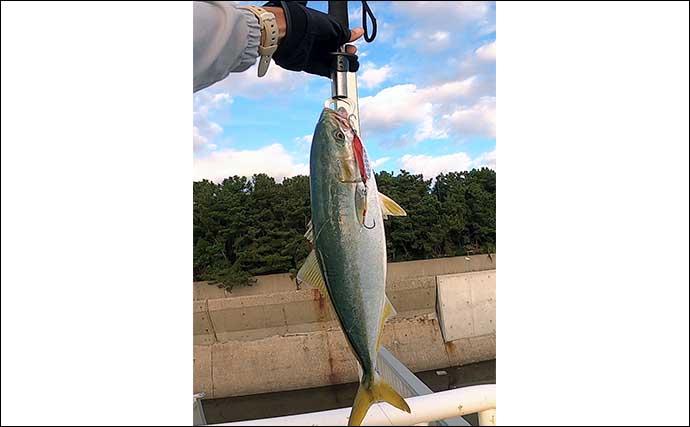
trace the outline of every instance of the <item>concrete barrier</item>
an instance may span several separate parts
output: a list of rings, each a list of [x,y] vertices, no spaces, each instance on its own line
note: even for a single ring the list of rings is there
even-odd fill
[[[441,332],[446,342],[490,334],[495,334],[496,328],[496,292],[495,288],[496,276],[496,270],[437,276],[437,311]]]
[[[278,335],[255,340],[236,341],[194,346],[194,392],[205,392],[207,398],[225,397],[317,387],[327,385],[355,382],[358,378],[356,361],[348,346],[341,330],[333,328],[323,331]],[[444,343],[434,313],[424,316],[396,319],[388,323],[384,329],[383,344],[406,366],[415,372],[471,363],[495,358],[495,336],[474,337],[450,343]]]
[[[488,255],[476,255],[464,257],[453,257],[403,262],[389,263],[387,273],[389,282],[415,277],[436,276],[441,275],[462,273],[474,271],[489,270],[496,268],[496,254]]]
[[[314,289],[298,289],[288,275],[259,276],[256,286],[229,291],[202,283],[194,283],[194,392],[204,392],[208,398],[224,397],[307,388],[357,381],[357,364],[336,321],[329,301]],[[420,371],[470,363],[495,358],[495,331],[481,326],[489,321],[483,316],[491,316],[491,310],[477,310],[476,327],[471,330],[453,327],[451,340],[438,324],[436,309],[438,304],[446,328],[459,319],[453,315],[452,300],[462,297],[477,286],[482,289],[492,287],[492,277],[481,274],[448,274],[447,271],[464,273],[495,266],[495,256],[473,256],[389,264],[387,293],[399,314],[385,325],[382,341],[384,345],[411,370]],[[476,299],[469,298],[470,306],[484,303],[487,299],[475,288]]]
[[[453,257],[391,263],[388,264],[387,273],[387,288],[396,287],[400,283],[413,278],[462,273],[474,271],[491,270],[496,268],[496,254],[489,255],[476,255],[465,257]],[[194,282],[193,300],[201,300],[261,295],[297,290],[297,286],[294,280],[290,278],[290,274],[274,274],[255,277],[257,282],[254,286],[240,287],[235,288],[230,292],[206,282]]]

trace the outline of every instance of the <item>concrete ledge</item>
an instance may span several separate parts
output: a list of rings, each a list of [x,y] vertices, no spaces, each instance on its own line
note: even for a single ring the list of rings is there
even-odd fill
[[[387,289],[398,286],[398,282],[418,277],[428,277],[440,275],[463,273],[472,271],[491,270],[496,268],[496,254],[481,255],[441,258],[425,260],[389,263],[387,273]],[[297,287],[295,281],[291,279],[289,274],[275,274],[256,277],[257,283],[253,286],[236,288],[229,292],[214,285],[210,285],[206,282],[193,282],[194,289],[193,296],[194,300],[200,300],[241,297],[255,295],[296,291]]]
[[[251,341],[236,341],[194,346],[194,392],[205,392],[208,399],[315,387],[327,385],[354,382],[358,380],[356,360],[351,353],[341,330],[334,328],[312,332],[278,335]],[[452,343],[444,343],[434,314],[430,313],[423,316],[397,319],[387,324],[384,330],[383,343],[400,361],[413,371],[419,371],[442,368],[495,358],[495,336],[476,337]]]
[[[496,268],[496,257],[494,253],[490,255],[476,255],[464,257],[453,257],[392,263],[388,263],[387,278],[388,282],[402,279],[408,279],[414,277],[432,276],[462,273],[474,271],[489,270]]]

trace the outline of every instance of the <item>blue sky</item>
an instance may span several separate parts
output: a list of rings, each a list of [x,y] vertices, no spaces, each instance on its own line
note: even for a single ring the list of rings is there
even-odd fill
[[[464,170],[484,166],[495,168],[495,126],[496,116],[495,79],[495,6],[493,2],[389,2],[371,1],[370,5],[378,21],[378,35],[370,45],[362,40],[357,42],[361,66],[358,76],[362,138],[376,170],[398,171],[402,169],[432,178],[442,171]],[[312,134],[324,102],[330,95],[330,81],[326,78],[287,71],[272,63],[266,76],[258,79],[255,66],[242,73],[232,73],[228,78],[194,94],[194,180],[207,179],[219,181],[228,176],[266,173],[278,179],[299,174],[308,175],[309,149]],[[350,2],[350,27],[361,26],[361,2]],[[326,2],[309,1],[309,7],[326,11]]]

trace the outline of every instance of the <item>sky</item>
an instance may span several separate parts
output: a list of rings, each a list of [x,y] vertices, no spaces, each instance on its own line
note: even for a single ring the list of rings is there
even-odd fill
[[[370,1],[369,5],[378,21],[378,35],[371,44],[361,39],[357,42],[361,70],[357,72],[362,139],[375,169],[397,173],[402,169],[431,179],[441,172],[468,170],[484,166],[495,169],[496,124],[495,69],[496,56],[495,3],[489,2]],[[242,73],[232,73],[226,79],[194,94],[194,180],[208,179],[219,182],[230,175],[248,176],[264,172],[280,181],[286,177],[309,174],[309,153],[311,138],[325,100],[330,97],[330,79],[284,70],[272,63],[265,77],[258,78],[255,66]],[[361,2],[350,2],[350,27],[361,26]],[[310,1],[307,6],[326,12],[328,2]],[[252,4],[261,2],[238,2]]]

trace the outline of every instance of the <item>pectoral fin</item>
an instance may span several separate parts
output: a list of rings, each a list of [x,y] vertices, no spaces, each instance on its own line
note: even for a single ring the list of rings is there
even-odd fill
[[[391,216],[407,216],[405,210],[401,207],[394,201],[387,196],[379,192],[379,197],[381,208],[382,213],[384,217]]]
[[[297,279],[301,282],[306,283],[319,289],[320,293],[324,298],[328,297],[328,293],[323,275],[318,264],[315,251],[313,249],[306,259],[303,265],[297,274]]]

